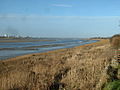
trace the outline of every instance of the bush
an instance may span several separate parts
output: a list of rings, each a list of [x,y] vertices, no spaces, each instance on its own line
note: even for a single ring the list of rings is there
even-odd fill
[[[116,81],[111,82],[105,85],[105,88],[102,90],[120,90],[120,80],[116,80]]]
[[[114,35],[110,40],[111,46],[115,49],[116,49],[120,48],[120,35]]]

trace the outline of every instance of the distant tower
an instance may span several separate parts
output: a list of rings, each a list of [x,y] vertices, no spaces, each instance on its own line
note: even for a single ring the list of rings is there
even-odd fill
[[[7,34],[4,34],[4,37],[7,37]]]

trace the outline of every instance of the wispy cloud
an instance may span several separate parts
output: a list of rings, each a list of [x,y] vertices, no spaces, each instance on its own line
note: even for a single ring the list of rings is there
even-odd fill
[[[64,4],[52,4],[52,6],[61,7],[72,7],[72,5]]]
[[[38,14],[31,14],[27,15],[21,14],[0,14],[0,20],[3,19],[20,19],[25,20],[33,18],[37,18],[41,19],[46,18],[51,18],[55,19],[56,18],[61,18],[59,19],[63,18],[67,18],[66,19],[72,18],[77,19],[75,18],[83,20],[88,20],[93,19],[91,20],[96,19],[108,19],[115,18],[119,20],[120,18],[120,16],[42,16]]]

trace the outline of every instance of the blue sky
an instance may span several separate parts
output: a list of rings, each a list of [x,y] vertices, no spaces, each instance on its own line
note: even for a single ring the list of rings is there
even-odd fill
[[[120,23],[120,0],[0,0],[0,35],[3,34],[7,33],[13,35],[31,36],[38,37],[87,37],[106,36],[111,36],[120,32],[120,27],[118,26]]]

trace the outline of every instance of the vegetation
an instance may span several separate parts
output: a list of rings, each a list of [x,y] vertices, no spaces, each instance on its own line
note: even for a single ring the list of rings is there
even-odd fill
[[[107,74],[109,77],[107,81],[107,85],[106,83],[103,89],[104,90],[120,90],[120,64],[118,60],[116,59],[117,60],[113,59],[109,67],[110,67],[107,72]],[[120,49],[120,34],[118,34],[114,35],[111,39],[110,37],[110,42],[113,49]]]
[[[88,44],[90,45],[80,46],[83,48],[75,47],[76,48],[58,50],[47,53],[36,54],[32,55],[24,56],[19,57],[5,61],[1,61],[0,64],[0,90],[100,90],[96,88],[105,67],[108,65],[110,58],[109,56],[111,56],[108,50],[109,50],[108,44],[106,40],[102,40],[102,41],[96,43]]]
[[[115,35],[111,38],[110,39],[111,46],[115,49],[116,49],[120,48],[120,34],[117,34]]]
[[[107,83],[104,89],[102,90],[120,90],[120,80],[115,80],[115,81]]]

